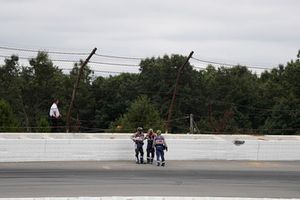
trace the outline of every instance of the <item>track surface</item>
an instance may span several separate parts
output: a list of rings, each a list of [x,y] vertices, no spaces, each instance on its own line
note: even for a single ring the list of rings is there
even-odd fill
[[[168,162],[166,167],[159,167],[152,165],[138,165],[129,161],[101,162],[88,162],[43,162],[21,163],[0,163],[0,198],[17,197],[68,197],[91,196],[190,196],[231,197],[249,197],[290,198],[300,198],[300,162],[253,162],[243,161],[172,161]]]

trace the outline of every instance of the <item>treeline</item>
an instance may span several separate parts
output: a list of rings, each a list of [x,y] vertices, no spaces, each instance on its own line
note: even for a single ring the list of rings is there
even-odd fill
[[[271,70],[258,74],[251,72],[246,66],[236,66],[231,68],[208,66],[203,70],[196,70],[190,63],[186,66],[180,77],[169,132],[178,133],[184,133],[189,132],[189,115],[193,113],[195,132],[200,133],[247,134],[300,134],[300,64],[298,55],[298,59],[288,62],[285,66],[281,65]],[[187,57],[177,55],[167,56],[145,59],[141,61],[139,74],[125,73],[110,77],[93,76],[93,71],[88,67],[86,68],[78,89],[72,114],[72,131],[85,132],[133,132],[137,126],[165,130],[167,115],[172,97],[178,70]],[[0,68],[0,132],[19,131],[38,132],[49,131],[49,125],[48,112],[54,98],[58,98],[61,102],[58,106],[62,115],[60,123],[61,131],[65,131],[66,118],[70,100],[80,63],[76,63],[69,74],[63,73],[59,66],[54,65],[46,52],[39,52],[35,58],[29,61],[29,66],[20,66],[18,56],[12,55]]]

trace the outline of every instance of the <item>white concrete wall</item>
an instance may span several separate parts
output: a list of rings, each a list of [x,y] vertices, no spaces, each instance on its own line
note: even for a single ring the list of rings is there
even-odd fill
[[[125,197],[117,196],[113,196],[111,197],[47,197],[27,198],[0,198],[0,200],[299,200],[299,198],[288,199],[278,198],[251,198],[231,197],[181,197],[173,197],[167,196],[169,197],[164,196],[158,197],[160,196],[129,196]]]
[[[134,143],[129,139],[131,134],[75,134],[57,133],[53,134],[37,133],[0,133],[0,162],[44,161],[104,160],[134,160]],[[258,137],[245,135],[165,135],[170,150],[166,154],[166,160],[278,160],[300,160],[300,136],[262,136]],[[234,140],[242,140],[246,142],[238,146],[234,144]]]

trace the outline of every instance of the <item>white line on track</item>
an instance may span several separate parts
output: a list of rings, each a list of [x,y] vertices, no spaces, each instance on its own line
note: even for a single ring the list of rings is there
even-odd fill
[[[299,198],[249,198],[229,197],[169,197],[139,196],[132,196],[125,197],[117,196],[114,196],[110,197],[48,197],[28,198],[0,198],[0,200],[300,200]]]

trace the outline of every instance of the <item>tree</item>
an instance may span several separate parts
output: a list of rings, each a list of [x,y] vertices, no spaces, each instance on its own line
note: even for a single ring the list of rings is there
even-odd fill
[[[88,67],[90,66],[85,66],[84,69],[83,74],[81,77],[77,90],[71,114],[71,125],[81,126],[80,131],[91,131],[94,125],[95,113],[95,100],[93,92],[92,83],[92,79],[93,71]],[[65,107],[68,109],[75,83],[77,79],[80,67],[84,61],[80,61],[80,63],[75,63],[70,75],[66,77],[64,82],[65,88],[65,96],[67,101]],[[77,127],[76,131],[79,131]],[[74,129],[70,131],[75,131]]]
[[[300,65],[299,58],[295,61],[288,62],[286,66],[281,65],[277,68],[272,69],[270,72],[266,72],[262,73],[260,80],[261,94],[259,97],[258,101],[262,108],[261,111],[263,117],[260,123],[260,129],[262,129],[264,133],[271,134],[277,134],[296,133],[300,126],[299,121],[296,120],[299,118],[300,85],[298,80],[300,75]]]
[[[141,72],[139,78],[139,88],[140,93],[148,96],[156,109],[159,111],[161,117],[167,119],[169,109],[172,97],[178,70],[186,60],[186,57],[179,55],[174,55],[170,56],[164,55],[166,56],[155,58],[151,58],[143,60],[140,65],[141,66],[140,70]],[[192,113],[200,113],[204,107],[194,105],[200,105],[203,101],[203,83],[201,73],[193,69],[189,62],[184,69],[180,77],[175,103],[173,107],[173,111],[170,130],[172,132],[183,132],[187,131],[189,126],[186,116]]]
[[[110,123],[121,117],[127,110],[133,101],[137,98],[139,94],[138,89],[139,84],[138,81],[138,75],[136,74],[123,73],[119,75],[107,77],[108,78],[99,77],[94,81],[92,86],[93,94],[95,98],[95,126],[103,128],[109,128]]]
[[[254,117],[254,107],[257,101],[258,95],[258,86],[257,81],[258,79],[256,75],[251,73],[245,66],[237,66],[230,68],[221,67],[216,70],[213,66],[209,66],[203,73],[203,78],[206,83],[205,94],[206,98],[207,116],[201,119],[206,122],[212,131],[216,132],[237,131],[240,129],[249,129],[256,125]],[[203,127],[207,128],[207,125]]]
[[[11,107],[8,103],[1,99],[0,100],[0,132],[13,131],[17,130],[17,124],[15,119],[13,115],[13,113]]]
[[[138,127],[142,127],[145,129],[153,128],[154,129],[162,129],[163,127],[163,122],[160,117],[158,112],[151,103],[149,98],[145,96],[139,96],[130,106],[127,113],[125,114],[114,123],[112,128],[116,130],[122,131],[123,130],[128,131],[132,131],[136,129]]]
[[[26,126],[27,127],[36,127],[39,119],[44,116],[48,116],[50,106],[54,98],[59,98],[62,103],[64,102],[63,96],[61,95],[64,87],[63,80],[64,76],[61,71],[56,65],[55,67],[46,52],[39,52],[36,57],[29,61],[31,67],[23,67],[23,68],[20,74],[22,84],[20,86],[23,109],[22,109],[25,116]],[[28,131],[33,131],[31,130],[28,128]]]
[[[50,125],[48,119],[46,117],[42,117],[38,120],[37,124],[38,128],[37,129],[38,132],[50,132],[51,128],[50,130]]]
[[[180,77],[171,123],[171,132],[180,133],[188,131],[189,125],[188,115],[192,113],[201,132],[248,133],[288,134],[296,134],[299,129],[300,81],[300,50],[296,60],[292,60],[285,65],[281,65],[257,75],[244,66],[235,66],[231,68],[208,66],[205,70],[199,70],[188,63]],[[128,128],[131,132],[138,126],[156,128],[162,128],[162,119],[166,119],[171,101],[178,70],[185,61],[186,57],[179,55],[166,55],[162,57],[143,59],[140,64],[140,74],[123,73],[115,76],[101,77],[94,77],[93,72],[88,66],[85,68],[83,77],[80,82],[76,97],[72,114],[72,124],[82,126],[78,131],[86,132],[104,131],[110,127],[123,126],[123,131]],[[59,67],[54,65],[46,52],[39,52],[36,57],[30,60],[30,66],[20,66],[18,56],[13,55],[5,61],[4,65],[0,66],[0,98],[5,101],[5,107],[10,107],[7,116],[12,116],[14,124],[17,120],[19,127],[27,127],[26,131],[43,131],[47,124],[47,117],[53,98],[58,98],[60,102],[59,107],[62,115],[66,116],[74,84],[77,77],[80,62],[75,64],[70,74],[63,74]],[[29,127],[42,127],[42,130]],[[5,124],[11,123],[6,120]],[[288,130],[286,133],[281,130]],[[148,114],[143,114],[144,110]]]
[[[0,97],[4,100],[9,104],[13,106],[12,111],[14,115],[18,121],[22,121],[23,117],[22,107],[21,90],[22,80],[21,82],[20,71],[21,67],[19,65],[18,60],[19,60],[18,56],[13,55],[9,58],[4,60],[5,64],[2,66],[0,66]]]
[[[291,134],[300,133],[299,131],[300,125],[300,103],[299,99],[298,99],[293,96],[288,96],[286,97],[282,97],[277,100],[275,105],[273,106],[271,114],[266,120],[263,128],[264,132],[264,133],[271,134]]]
[[[282,82],[284,89],[290,93],[294,94],[297,98],[300,98],[300,83],[299,79],[300,75],[300,62],[298,58],[295,62],[293,61],[287,63],[287,66],[286,66],[282,76]],[[300,51],[299,52],[300,54]]]

